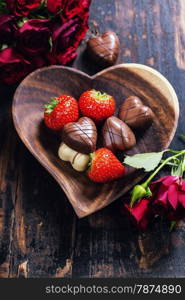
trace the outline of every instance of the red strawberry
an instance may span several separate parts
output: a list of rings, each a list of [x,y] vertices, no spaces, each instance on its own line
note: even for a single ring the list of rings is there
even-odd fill
[[[85,92],[80,96],[79,103],[79,107],[82,114],[83,115],[91,118],[95,121],[100,121],[105,119],[113,115],[114,114],[116,105],[113,97],[105,93],[102,93],[98,91],[94,90],[90,90]]]
[[[66,124],[70,122],[74,122],[78,120],[79,116],[79,112],[78,105],[77,101],[71,96],[67,95],[62,95],[62,96],[54,98],[52,98],[50,102],[46,106],[45,104],[44,120],[47,127],[54,130],[58,130],[60,129]]]
[[[102,183],[117,179],[123,176],[125,172],[125,168],[124,166],[111,151],[106,148],[101,148],[91,154],[92,157],[90,169],[88,171],[88,177],[93,181],[97,182]]]

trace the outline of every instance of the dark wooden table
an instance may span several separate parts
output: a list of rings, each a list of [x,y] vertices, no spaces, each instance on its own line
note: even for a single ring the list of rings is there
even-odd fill
[[[18,137],[12,124],[11,107],[13,89],[2,87],[0,91],[0,220],[0,277],[183,277],[185,273],[185,227],[182,222],[175,231],[170,234],[165,224],[155,223],[151,231],[146,234],[139,234],[131,227],[127,220],[121,216],[119,200],[103,210],[89,217],[78,219],[63,192],[52,178],[32,156],[24,146]],[[180,103],[180,117],[178,130],[172,146],[181,150],[185,145],[178,137],[178,133],[185,133],[185,106],[184,102],[185,98],[185,0],[138,0],[92,0],[90,24],[97,23],[101,32],[110,29],[118,33],[121,43],[121,54],[118,62],[135,62],[144,64],[154,67],[167,77],[174,87],[178,95]],[[80,56],[73,65],[78,68],[92,75],[99,69],[87,61],[84,51],[85,43],[79,49]]]

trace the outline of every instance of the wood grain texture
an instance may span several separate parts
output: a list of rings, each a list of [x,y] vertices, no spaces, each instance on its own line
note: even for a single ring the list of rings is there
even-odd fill
[[[17,137],[11,121],[11,105],[14,88],[2,86],[0,90],[0,129],[0,158],[0,233],[4,232],[0,236],[0,277],[74,277],[150,277],[185,277],[185,225],[182,221],[173,233],[169,234],[167,225],[158,222],[147,235],[148,241],[146,246],[146,237],[138,233],[120,213],[122,205],[118,200],[102,210],[88,217],[81,219],[76,218],[72,207],[59,186],[29,152]],[[185,17],[184,0],[167,0],[163,1],[153,0],[126,0],[92,0],[90,23],[90,29],[95,21],[101,32],[108,30],[114,30],[119,36],[121,47],[118,63],[142,63],[155,68],[165,75],[175,88],[180,104],[180,116],[177,133],[170,147],[183,150],[185,143],[178,137],[178,133],[185,133],[185,107],[184,103],[185,95],[184,83],[185,79],[185,57],[184,53],[185,45],[184,33],[185,27]],[[73,66],[92,75],[101,69],[89,60],[85,53],[86,44],[82,43],[79,49],[79,56]],[[20,248],[21,242],[17,242],[17,234],[20,230],[15,229],[14,223],[20,224],[26,233],[18,238],[25,237],[26,253],[22,253]],[[14,201],[18,201],[17,212],[15,215]],[[24,215],[24,222],[20,221]]]
[[[108,205],[115,200],[124,195],[127,191],[144,177],[146,173],[127,167],[127,175],[111,184],[97,184],[90,181],[85,173],[80,173],[72,169],[71,164],[61,161],[58,157],[57,153],[61,142],[54,134],[46,129],[43,123],[43,118],[44,104],[47,104],[50,98],[64,94],[69,94],[78,99],[81,94],[86,90],[93,88],[112,95],[116,101],[118,111],[125,98],[132,95],[136,95],[142,99],[143,103],[150,107],[154,114],[153,124],[146,130],[140,130],[136,136],[137,144],[130,150],[126,152],[131,155],[137,153],[162,151],[168,147],[175,133],[177,125],[179,113],[178,99],[170,83],[161,75],[156,71],[144,65],[130,64],[124,64],[109,68],[91,77],[74,69],[55,66],[38,70],[25,78],[16,91],[13,103],[13,118],[16,129],[22,140],[31,152],[58,182],[63,189],[70,201],[79,217],[84,217]],[[120,159],[123,160],[123,153]]]

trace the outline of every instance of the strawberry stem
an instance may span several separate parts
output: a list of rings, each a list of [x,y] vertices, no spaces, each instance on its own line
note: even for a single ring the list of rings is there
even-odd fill
[[[98,100],[107,100],[111,98],[111,96],[106,93],[101,93],[100,91],[92,90],[92,92],[91,96]]]
[[[91,166],[94,154],[95,153],[89,153],[90,160],[88,164],[89,169]]]
[[[60,101],[56,98],[51,98],[51,100],[48,104],[44,105],[45,109],[45,113],[49,114],[52,113],[52,112],[56,106],[59,102]]]

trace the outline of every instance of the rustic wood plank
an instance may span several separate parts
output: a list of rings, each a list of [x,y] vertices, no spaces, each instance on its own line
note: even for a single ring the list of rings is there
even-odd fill
[[[180,277],[184,276],[185,256],[182,254],[185,249],[184,225],[182,225],[169,235],[168,228],[163,224],[157,223],[153,230],[147,235],[140,235],[131,228],[125,230],[124,225],[125,220],[119,218],[116,231],[112,226],[112,220],[118,220],[120,208],[116,203],[106,209],[90,217],[78,222],[78,234],[76,244],[77,245],[74,258],[73,275],[83,277],[87,276],[98,277],[168,277],[172,276]],[[95,0],[92,4],[92,8],[91,23],[96,22],[101,31],[112,29],[116,31],[121,41],[121,54],[118,62],[137,62],[145,64],[155,68],[165,75],[174,86],[180,101],[180,120],[176,136],[171,147],[182,149],[185,145],[178,139],[178,133],[182,133],[185,129],[183,117],[185,108],[183,101],[185,95],[183,84],[185,80],[184,47],[184,25],[185,15],[184,2],[168,0],[164,2],[148,0],[134,1],[113,0],[100,2]],[[90,75],[99,68],[95,66],[91,67],[81,56],[78,60],[81,69],[88,71]],[[99,228],[94,229],[92,225],[92,217],[94,224],[99,224]],[[105,224],[110,223],[110,227],[106,227]]]
[[[55,276],[58,269],[60,268],[61,277],[70,276],[71,270],[66,270],[65,266],[71,262],[72,266],[75,221],[76,217],[68,201],[60,188],[44,169],[40,166],[27,150],[23,146],[21,155],[24,159],[19,170],[19,179],[16,197],[15,212],[15,221],[13,237],[14,242],[12,246],[11,277],[20,276],[20,269],[26,264],[26,272],[23,268],[23,273],[30,277],[51,277]],[[64,269],[62,274],[62,269]]]
[[[11,116],[11,106],[12,92],[2,89],[1,98],[7,97],[6,102],[3,102],[0,117],[1,128],[5,128],[3,132],[1,129],[0,144],[0,209],[0,277],[48,277],[55,276],[58,268],[57,277],[70,276],[70,271],[65,270],[65,265],[70,261],[72,266],[75,225],[76,217],[68,201],[59,187],[54,181],[25,148],[20,141],[13,127]]]
[[[18,138],[13,128],[13,123],[11,119],[11,99],[14,91],[8,89],[4,89],[0,88],[0,97],[2,100],[0,115],[0,127],[4,129],[0,131],[0,233],[0,277],[8,277],[10,272],[11,249],[12,243],[12,238],[14,222],[14,210],[15,196],[17,185],[17,181],[16,160],[19,148]]]
[[[169,234],[166,226],[155,225],[153,230],[159,234],[148,234],[149,241],[157,238],[161,242],[157,244],[155,239],[151,245],[152,252],[148,251],[145,236],[138,238],[138,234],[120,214],[120,205],[119,200],[105,209],[87,218],[77,220],[69,203],[56,183],[28,152],[17,138],[11,124],[10,112],[11,102],[11,93],[9,89],[0,91],[1,104],[0,117],[0,126],[5,130],[0,130],[0,262],[0,277],[62,277],[66,276],[87,277],[184,277],[185,263],[185,227],[183,221],[173,233]],[[116,31],[121,41],[121,54],[118,62],[133,62],[144,63],[161,71],[170,81],[174,85],[180,101],[180,119],[177,134],[185,132],[184,118],[185,112],[184,100],[185,96],[184,86],[185,78],[184,31],[185,9],[183,0],[169,0],[163,1],[151,0],[129,1],[115,0],[92,0],[90,24],[96,21],[102,31],[109,29]],[[91,74],[99,70],[98,66],[84,59],[85,42],[79,50],[81,54],[75,63],[76,67]],[[184,148],[184,143],[176,137],[171,145],[180,149]],[[159,250],[160,255],[156,255],[155,249]],[[146,254],[150,252],[149,258]]]

